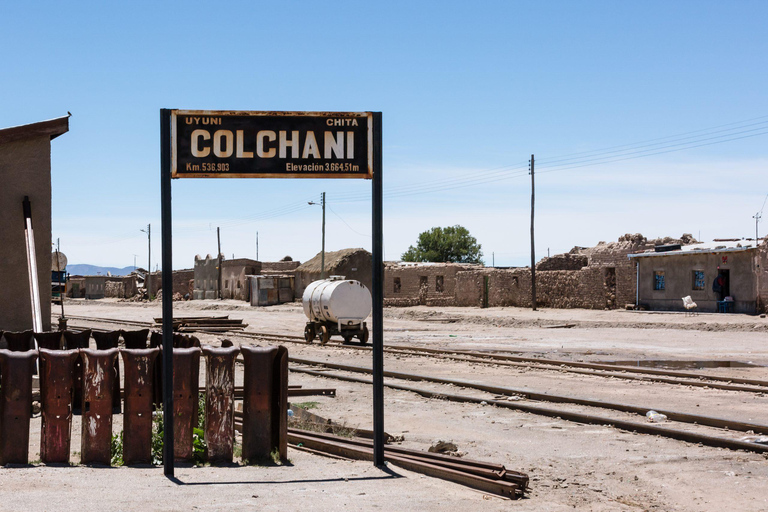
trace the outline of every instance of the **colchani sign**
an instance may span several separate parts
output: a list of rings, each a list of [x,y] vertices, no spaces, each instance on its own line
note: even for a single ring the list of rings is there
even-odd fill
[[[258,177],[267,178],[373,178],[373,115],[368,112],[287,112],[171,110],[171,169],[173,178],[225,177],[230,178]]]

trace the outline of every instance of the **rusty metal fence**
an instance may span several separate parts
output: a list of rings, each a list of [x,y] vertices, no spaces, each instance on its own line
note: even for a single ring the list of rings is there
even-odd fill
[[[41,333],[24,332],[18,333],[0,332],[8,348],[0,348],[0,465],[27,464],[29,459],[30,422],[34,397],[33,380],[37,358],[40,363],[39,381],[41,410],[40,458],[43,463],[70,463],[73,415],[81,414],[81,464],[110,465],[113,436],[113,415],[124,411],[122,460],[125,465],[152,463],[153,412],[162,398],[159,336],[146,330],[98,333],[87,330]],[[175,461],[191,461],[194,455],[193,432],[198,426],[198,412],[204,415],[205,460],[211,463],[231,464],[234,458],[235,428],[235,400],[242,398],[244,403],[243,442],[243,462],[258,462],[278,452],[283,460],[287,459],[288,359],[285,347],[202,347],[195,336],[174,335],[173,365],[174,457]],[[236,397],[235,366],[239,353],[244,357],[244,388]],[[205,361],[204,411],[199,411],[199,379],[201,354]],[[128,348],[117,348],[121,337]],[[96,348],[91,348],[90,337],[95,339]],[[122,359],[123,380],[120,373],[119,359]],[[35,340],[41,349],[33,349]]]

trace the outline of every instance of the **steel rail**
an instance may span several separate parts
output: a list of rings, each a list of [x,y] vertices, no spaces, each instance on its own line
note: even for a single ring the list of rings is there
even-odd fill
[[[639,379],[625,374],[630,373],[658,376],[658,379],[645,378],[644,381],[668,383],[727,390],[762,393],[768,391],[768,381],[711,375],[693,372],[684,372],[616,365],[538,358],[530,358],[499,354],[489,354],[470,351],[463,351],[410,346],[389,346],[384,349],[386,353],[405,354],[416,352],[439,355],[455,360],[491,364],[499,364],[549,370],[548,366],[558,367],[553,369],[588,375],[603,376],[633,380]],[[302,337],[242,332],[235,335],[251,338],[271,339],[309,345]],[[349,349],[370,351],[371,347],[330,342],[326,346]],[[573,370],[562,367],[584,368],[609,372],[605,375],[579,370]],[[734,385],[732,383],[762,387],[766,389],[760,389]],[[680,381],[670,380],[668,377],[690,380]],[[476,359],[470,360],[463,357],[471,357]],[[727,384],[716,384],[716,382],[724,382]],[[708,383],[702,381],[713,381]]]
[[[754,443],[693,432],[667,428],[653,424],[637,422],[587,414],[559,409],[503,400],[487,399],[432,391],[417,387],[385,382],[385,386],[393,389],[415,393],[426,398],[443,399],[463,403],[486,404],[574,422],[581,423],[615,427],[629,432],[634,432],[665,437],[682,441],[714,447],[748,451],[760,453],[768,453],[768,445]],[[364,384],[371,384],[370,380],[362,378],[304,369],[292,368],[291,371],[322,377]]]
[[[486,392],[496,395],[519,395],[534,400],[557,403],[564,403],[619,411],[644,415],[650,409],[666,415],[671,420],[686,423],[693,423],[712,427],[746,432],[751,431],[763,433],[768,433],[768,425],[740,422],[719,418],[685,413],[653,407],[641,407],[628,404],[614,403],[598,400],[536,392],[525,389],[488,385],[460,379],[451,379],[399,372],[385,371],[386,377],[404,380],[419,381],[448,385],[452,385]],[[289,357],[289,362],[314,366],[322,366],[333,369],[358,373],[370,374],[371,370],[363,367],[293,357]],[[291,368],[292,371],[302,371],[297,368]]]
[[[536,358],[498,354],[490,354],[467,351],[408,346],[391,346],[384,349],[386,353],[401,354],[423,353],[439,355],[447,359],[484,364],[492,364],[549,370],[555,370],[591,376],[672,384],[740,392],[763,393],[768,392],[768,381],[711,375],[693,372],[683,372],[605,364]],[[313,345],[299,336],[262,333],[237,332],[228,334],[259,340],[297,343],[304,345]],[[349,349],[370,351],[371,347],[330,342],[326,346]],[[632,376],[632,373],[653,376],[649,377]],[[113,319],[99,319],[116,323],[122,323]],[[90,317],[71,317],[70,318],[86,320]],[[140,322],[131,322],[136,325],[145,325]],[[603,374],[594,371],[608,372]]]
[[[384,457],[386,461],[408,470],[457,483],[483,491],[514,499],[522,497],[525,489],[517,483],[511,482],[497,476],[482,476],[463,468],[458,469],[439,464],[434,461],[404,456],[392,452],[384,447]],[[345,439],[339,438],[331,440],[318,437],[306,432],[289,429],[288,440],[293,444],[300,444],[316,450],[327,451],[340,456],[365,460],[373,460],[374,453],[373,446],[363,446],[349,442]]]

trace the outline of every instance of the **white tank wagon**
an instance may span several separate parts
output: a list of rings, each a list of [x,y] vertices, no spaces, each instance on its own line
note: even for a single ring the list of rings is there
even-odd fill
[[[328,279],[311,282],[304,291],[302,299],[304,312],[308,319],[304,332],[306,342],[310,342],[317,336],[322,344],[326,344],[332,335],[340,335],[346,344],[356,337],[364,344],[368,342],[369,332],[365,320],[371,312],[372,302],[371,295],[367,287],[358,281],[345,279],[341,276],[332,276]]]

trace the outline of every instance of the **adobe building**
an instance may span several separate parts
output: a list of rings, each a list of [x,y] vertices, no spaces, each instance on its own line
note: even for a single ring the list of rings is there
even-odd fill
[[[371,291],[372,285],[372,254],[361,248],[353,248],[325,253],[325,276],[340,275],[346,278],[359,281]],[[316,256],[296,268],[294,285],[296,298],[301,298],[305,289],[311,282],[321,279],[322,253],[318,253]]]
[[[768,250],[764,241],[758,244],[754,240],[734,239],[720,239],[711,242],[694,244],[685,246],[675,245],[658,246],[645,252],[629,255],[630,259],[637,263],[638,303],[652,310],[663,310],[684,311],[682,298],[689,295],[696,304],[698,311],[711,312],[729,312],[753,314],[763,311],[768,300],[768,278],[766,271]]]
[[[482,265],[449,263],[411,262],[385,262],[384,279],[384,304],[390,306],[413,306],[417,305],[440,306],[456,306],[457,277],[458,272],[483,269]]]
[[[69,131],[68,116],[36,123],[8,128],[0,130],[0,200],[3,210],[0,221],[0,274],[3,280],[3,289],[0,295],[0,330],[19,331],[33,328],[33,322],[22,203],[26,195],[31,202],[32,223],[35,239],[35,248],[43,330],[51,329],[51,140]]]

